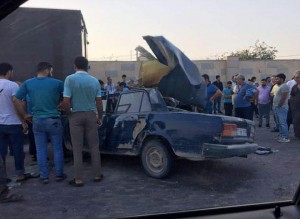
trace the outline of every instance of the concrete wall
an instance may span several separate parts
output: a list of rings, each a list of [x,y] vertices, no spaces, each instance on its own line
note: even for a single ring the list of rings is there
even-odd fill
[[[296,70],[300,70],[300,60],[283,60],[245,61],[241,61],[236,57],[228,57],[228,60],[199,60],[193,61],[199,69],[201,74],[209,74],[211,81],[214,81],[216,75],[221,75],[221,80],[224,82],[230,80],[233,75],[241,73],[248,79],[253,76],[257,77],[257,81],[268,76],[271,76],[280,73],[285,73],[287,77],[287,80],[291,78]],[[94,76],[106,82],[106,77],[110,76],[115,83],[121,80],[121,75],[126,74],[128,79],[138,79],[141,62],[137,61],[93,61],[89,63],[91,68],[89,72]]]

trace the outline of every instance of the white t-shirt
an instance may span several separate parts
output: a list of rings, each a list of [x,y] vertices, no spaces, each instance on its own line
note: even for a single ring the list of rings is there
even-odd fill
[[[289,91],[291,91],[292,87],[296,84],[298,83],[293,79],[291,80],[286,83],[289,88]]]
[[[13,97],[16,93],[19,88],[18,84],[14,82],[10,81],[6,79],[0,79],[0,124],[3,125],[12,125],[21,124],[20,120],[16,113],[15,109],[13,105]]]

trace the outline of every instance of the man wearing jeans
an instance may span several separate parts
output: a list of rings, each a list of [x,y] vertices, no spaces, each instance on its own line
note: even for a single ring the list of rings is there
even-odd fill
[[[64,86],[64,99],[61,107],[68,111],[72,109],[69,119],[70,131],[73,148],[74,168],[74,179],[69,182],[70,185],[78,187],[83,186],[82,171],[82,147],[85,139],[90,149],[92,162],[92,167],[93,181],[98,182],[102,180],[103,176],[101,173],[101,164],[99,146],[98,127],[102,126],[102,108],[101,89],[98,80],[87,73],[88,67],[88,60],[84,57],[77,57],[74,62],[74,68],[76,72],[66,78]],[[95,113],[97,109],[98,115]]]
[[[24,119],[21,120],[14,108],[13,102],[13,98],[19,88],[17,83],[10,81],[13,71],[13,67],[8,63],[1,63],[0,66],[0,129],[0,152],[3,157],[7,154],[7,150],[8,144],[12,145],[13,152],[15,163],[15,169],[17,177],[15,181],[22,181],[27,179],[27,175],[24,172],[24,157],[23,144],[24,136],[23,131],[27,131],[27,125]]]
[[[8,63],[1,63],[0,66],[0,202],[18,201],[16,200],[20,199],[15,195],[9,194],[6,184],[7,177],[6,174],[6,157],[8,146],[10,142],[13,148],[15,162],[15,166],[17,177],[16,181],[22,181],[26,179],[26,175],[24,173],[24,162],[23,141],[24,137],[23,132],[27,130],[27,125],[24,119],[21,121],[14,108],[13,101],[13,97],[16,93],[19,87],[15,82],[10,81],[13,71],[13,67]]]
[[[217,112],[222,114],[221,108],[221,104],[222,96],[219,96],[219,98],[218,96],[214,102],[214,114],[216,114],[217,110],[219,111]],[[213,86],[214,85],[218,88],[219,88],[220,91],[223,92],[223,84],[221,80],[220,79],[220,75],[217,75],[216,77],[216,81],[213,82]]]
[[[239,75],[235,78],[237,83],[235,89],[234,97],[234,101],[235,117],[244,118],[244,119],[253,120],[253,112],[250,100],[254,95],[256,90],[252,85],[245,83],[245,78],[243,75]]]
[[[58,107],[62,97],[63,87],[62,81],[52,78],[53,67],[50,63],[42,62],[37,65],[37,77],[25,81],[17,92],[16,97],[17,98],[16,105],[19,112],[26,118],[30,117],[26,113],[21,100],[25,100],[26,95],[28,95],[31,101],[33,117],[32,119],[33,125],[33,132],[34,134],[37,152],[37,157],[40,173],[40,182],[44,184],[50,183],[48,179],[49,175],[47,156],[48,138],[51,141],[53,149],[53,154],[55,167],[56,181],[60,181],[64,179],[65,175],[63,173],[63,155],[62,138],[63,130]]]
[[[277,140],[278,142],[282,143],[286,143],[290,142],[288,134],[287,118],[288,108],[289,91],[289,87],[284,83],[286,78],[285,74],[281,73],[277,75],[276,76],[276,83],[278,84],[279,88],[277,92],[275,94],[273,101],[273,107],[276,118],[279,124],[279,136]]]

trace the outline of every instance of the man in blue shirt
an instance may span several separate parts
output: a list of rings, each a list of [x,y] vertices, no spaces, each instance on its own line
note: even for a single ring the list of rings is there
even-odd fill
[[[233,82],[229,81],[228,80],[227,85],[223,91],[224,103],[224,108],[226,117],[227,116],[232,116],[232,111],[233,107],[232,102],[232,97],[233,91],[231,85],[232,87],[232,83]]]
[[[207,86],[207,93],[206,100],[206,104],[204,108],[204,113],[211,114],[212,114],[213,106],[213,104],[216,98],[220,97],[222,94],[222,93],[215,85],[211,84],[210,79],[209,81],[209,76],[207,74],[203,74],[202,77],[203,77],[205,82]]]
[[[220,113],[222,114],[221,108],[221,104],[222,96],[219,96],[219,98],[218,96],[214,102],[214,114],[216,114],[217,112],[216,110],[218,109],[218,113]],[[213,86],[214,84],[222,93],[223,91],[223,84],[221,80],[220,79],[220,75],[217,75],[216,77],[216,81],[213,82]]]
[[[69,182],[69,185],[79,187],[84,185],[82,177],[82,149],[84,140],[85,138],[90,149],[92,162],[93,181],[98,182],[102,180],[103,176],[101,173],[101,164],[99,146],[98,127],[102,126],[102,116],[103,110],[100,85],[97,79],[87,73],[88,65],[88,60],[84,57],[77,57],[74,62],[75,73],[66,78],[64,86],[64,97],[63,104],[60,106],[69,111],[71,111],[69,118],[70,131],[73,149],[74,167],[74,179]],[[96,113],[97,110],[98,116]]]
[[[249,120],[253,120],[253,111],[250,100],[254,95],[256,91],[256,88],[252,85],[245,83],[245,77],[242,75],[238,75],[236,78],[236,83],[237,83],[234,96],[234,102],[235,116],[241,118],[247,119]]]
[[[37,65],[37,77],[25,81],[16,94],[16,106],[20,114],[27,119],[31,119],[31,115],[29,115],[23,107],[22,100],[25,100],[27,94],[31,100],[33,131],[34,134],[37,152],[37,158],[40,174],[40,182],[44,184],[49,183],[49,173],[47,157],[48,139],[49,137],[52,143],[55,168],[56,181],[62,181],[65,177],[63,170],[63,151],[62,140],[63,130],[58,107],[62,97],[63,87],[62,81],[52,78],[53,67],[50,63],[42,62]]]

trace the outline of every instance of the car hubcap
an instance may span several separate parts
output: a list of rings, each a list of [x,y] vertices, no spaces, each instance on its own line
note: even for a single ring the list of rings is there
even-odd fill
[[[151,149],[148,154],[148,160],[151,167],[152,165],[152,167],[157,169],[162,168],[163,164],[163,157],[161,153],[156,149]]]

